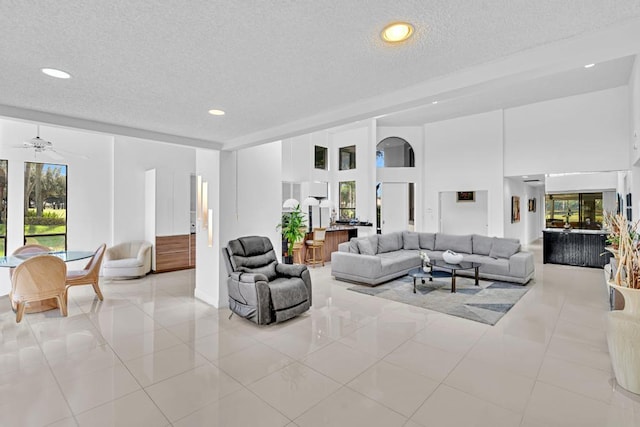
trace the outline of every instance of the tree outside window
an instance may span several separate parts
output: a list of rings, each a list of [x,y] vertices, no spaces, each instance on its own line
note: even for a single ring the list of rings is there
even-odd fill
[[[67,166],[63,165],[29,162],[25,162],[24,232],[25,244],[38,244],[49,247],[53,250],[66,250],[67,200]]]
[[[341,220],[348,220],[356,218],[356,181],[347,181],[345,182],[339,182],[339,216]]]

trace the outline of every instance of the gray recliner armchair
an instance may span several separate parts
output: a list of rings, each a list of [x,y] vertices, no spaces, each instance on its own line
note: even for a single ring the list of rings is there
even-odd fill
[[[312,303],[312,292],[310,275],[306,265],[292,265],[278,263],[272,244],[268,238],[257,236],[249,236],[230,241],[227,247],[222,248],[223,255],[229,276],[227,280],[229,297],[229,306],[231,311],[258,324],[266,324],[281,322],[294,317],[308,310]]]

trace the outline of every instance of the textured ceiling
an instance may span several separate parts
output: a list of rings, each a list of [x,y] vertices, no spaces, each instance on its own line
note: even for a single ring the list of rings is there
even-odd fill
[[[367,100],[395,93],[480,64],[488,63],[531,49],[610,28],[640,17],[640,1],[622,0],[494,0],[476,1],[426,0],[392,1],[299,0],[225,1],[69,0],[49,1],[0,1],[0,114],[64,124],[74,123],[92,130],[105,130],[200,146],[233,148],[367,115]],[[405,19],[416,25],[415,37],[407,44],[396,46],[383,45],[378,32],[388,22]],[[55,80],[40,73],[42,66],[62,69],[74,75],[70,80]],[[227,111],[225,117],[211,117],[206,110],[218,107]],[[380,112],[371,103],[370,113]],[[334,112],[345,111],[340,118]]]

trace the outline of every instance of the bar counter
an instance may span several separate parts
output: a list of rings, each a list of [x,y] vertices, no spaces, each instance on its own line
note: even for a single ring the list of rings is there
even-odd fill
[[[330,227],[327,226],[324,244],[324,251],[323,255],[325,262],[330,261],[331,259],[331,253],[337,251],[339,243],[348,242],[353,237],[357,237],[358,230],[355,226],[338,225]],[[301,252],[302,259],[306,259],[306,245],[303,245]],[[307,233],[305,237],[305,241],[313,239],[313,233]]]
[[[605,251],[606,240],[608,232],[606,230],[572,229],[569,230],[557,228],[543,229],[543,263],[547,263],[600,268],[609,263],[610,252]]]

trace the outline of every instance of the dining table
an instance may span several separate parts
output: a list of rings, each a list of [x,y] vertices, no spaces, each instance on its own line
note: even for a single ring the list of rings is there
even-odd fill
[[[42,255],[52,255],[61,259],[65,262],[70,262],[90,258],[94,255],[94,251],[80,251],[75,250],[71,251],[47,251],[9,255],[0,257],[0,267],[15,268],[27,259]],[[57,309],[58,305],[56,299],[52,297],[52,299],[36,302],[32,302],[28,304],[25,313],[34,313]]]

